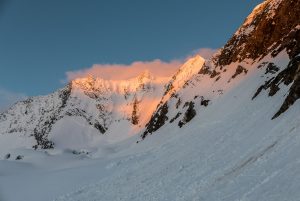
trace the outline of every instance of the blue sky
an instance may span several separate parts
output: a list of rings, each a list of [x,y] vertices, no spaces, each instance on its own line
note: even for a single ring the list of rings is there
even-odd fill
[[[135,61],[150,61],[157,59],[167,62],[176,59],[182,59],[197,49],[202,48],[210,48],[215,49],[223,46],[255,6],[263,0],[242,1],[238,0],[218,1],[212,0],[125,0],[34,0],[0,0],[0,81],[0,90],[16,94],[21,93],[30,96],[50,93],[63,85],[60,80],[66,79],[66,72],[79,70],[90,67],[94,64],[122,64],[127,65]]]

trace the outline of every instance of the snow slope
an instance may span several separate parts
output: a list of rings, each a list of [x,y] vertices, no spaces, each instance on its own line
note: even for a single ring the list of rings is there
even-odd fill
[[[248,92],[258,78],[252,77],[247,80],[218,100],[221,104],[216,104],[202,111],[201,115],[195,117],[194,122],[182,130],[173,129],[171,125],[167,126],[132,150],[122,151],[121,156],[129,152],[125,158],[118,156],[114,163],[108,166],[113,171],[118,171],[108,178],[103,178],[96,183],[85,185],[75,191],[61,196],[56,200],[229,200],[264,200],[285,200],[294,201],[299,200],[299,165],[300,159],[299,154],[300,138],[299,131],[299,116],[300,108],[298,103],[296,109],[288,112],[288,117],[281,117],[274,121],[269,119],[275,106],[281,105],[281,94],[271,99],[264,97],[258,98],[256,102],[251,101],[252,93]]]

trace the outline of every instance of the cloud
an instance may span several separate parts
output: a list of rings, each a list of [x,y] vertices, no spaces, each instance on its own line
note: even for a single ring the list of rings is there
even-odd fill
[[[151,61],[137,61],[132,63],[128,65],[122,64],[96,64],[89,68],[81,70],[73,71],[66,72],[67,79],[68,81],[72,80],[76,78],[83,77],[90,75],[97,77],[101,77],[102,79],[113,80],[120,80],[129,79],[137,76],[146,70],[149,70],[149,72],[159,77],[164,77],[173,75],[176,71],[182,64],[183,62],[179,60],[174,60],[169,62],[165,62],[158,59]]]
[[[201,49],[197,49],[192,52],[194,56],[196,54],[197,54],[201,56],[205,59],[210,59],[217,51],[217,49],[207,48],[199,48]]]
[[[132,78],[137,76],[146,70],[158,77],[168,77],[174,75],[181,65],[188,59],[198,54],[204,58],[209,59],[216,51],[215,49],[207,48],[201,48],[194,51],[182,60],[173,60],[168,62],[162,61],[158,59],[151,61],[136,61],[128,65],[124,64],[94,64],[92,67],[80,70],[66,72],[66,79],[60,82],[65,83],[68,81],[73,80],[77,78],[85,77],[91,75],[94,77],[99,77],[103,79],[110,80],[124,80]]]
[[[6,90],[7,89],[0,88],[0,112],[1,112],[9,108],[11,105],[20,100],[26,99],[27,97],[26,95],[22,93],[18,93]]]

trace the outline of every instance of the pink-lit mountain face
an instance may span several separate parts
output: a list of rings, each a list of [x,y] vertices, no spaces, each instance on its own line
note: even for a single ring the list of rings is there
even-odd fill
[[[260,97],[274,97],[278,92],[285,94],[281,99],[281,105],[270,110],[270,119],[278,117],[291,108],[300,96],[299,63],[300,20],[298,16],[300,6],[300,2],[296,0],[266,0],[255,8],[242,25],[225,45],[211,59],[205,60],[199,55],[189,59],[172,77],[157,77],[146,72],[135,78],[128,80],[105,80],[98,77],[89,77],[72,80],[66,87],[46,96],[34,97],[17,103],[8,110],[0,114],[0,131],[2,136],[19,136],[19,140],[26,141],[25,145],[29,147],[46,149],[58,147],[78,148],[95,147],[102,143],[109,143],[121,141],[135,135],[143,139],[170,124],[176,129],[180,129],[189,125],[198,114],[210,107],[219,104],[220,97],[226,96],[249,80],[253,80],[249,86],[249,100],[255,101]],[[69,136],[76,140],[70,141]]]
[[[160,100],[164,90],[164,86],[167,82],[169,78],[157,78],[146,71],[137,77],[129,80],[104,80],[100,78],[86,77],[88,78],[79,78],[72,81],[64,88],[52,94],[45,96],[31,98],[25,101],[19,102],[5,112],[1,114],[1,134],[24,135],[36,141],[32,147],[45,149],[50,148],[54,148],[55,144],[53,141],[62,133],[66,133],[72,135],[83,136],[79,133],[87,129],[91,134],[92,138],[110,134],[111,136],[110,140],[121,140],[136,133],[143,128],[145,124],[149,119],[156,106]],[[117,128],[119,124],[122,131],[122,135],[114,136],[113,132],[120,132]],[[71,129],[77,125],[77,129]],[[61,145],[61,142],[56,143]]]

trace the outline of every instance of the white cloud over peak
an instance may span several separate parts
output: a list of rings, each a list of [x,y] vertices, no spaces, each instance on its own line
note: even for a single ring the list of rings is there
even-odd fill
[[[201,48],[193,51],[193,55],[196,54],[197,54],[204,58],[205,59],[210,59],[217,51],[217,49],[207,48]]]
[[[85,77],[89,75],[96,77],[100,77],[104,79],[111,80],[120,80],[129,79],[137,76],[146,70],[149,70],[149,72],[159,77],[165,77],[173,75],[176,71],[182,64],[182,62],[178,60],[167,62],[162,61],[158,59],[151,61],[136,61],[128,65],[124,64],[95,64],[90,68],[79,70],[66,72],[67,80],[69,81],[81,77]]]
[[[139,75],[146,70],[158,77],[168,77],[174,75],[179,68],[187,59],[192,57],[197,54],[201,56],[206,59],[209,59],[216,51],[215,49],[207,48],[201,48],[194,51],[188,56],[185,59],[181,60],[162,61],[158,59],[151,61],[136,61],[129,64],[94,64],[92,67],[79,70],[71,71],[66,72],[66,79],[61,81],[64,83],[67,81],[73,80],[77,78],[85,77],[90,75],[94,77],[99,77],[103,79],[110,80],[124,80],[129,79],[135,77]]]

